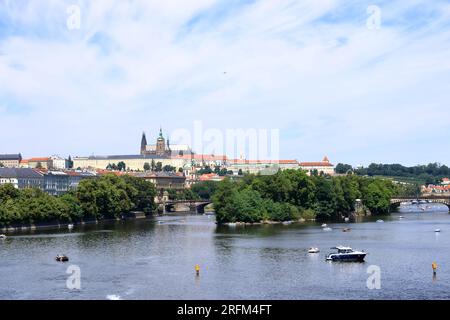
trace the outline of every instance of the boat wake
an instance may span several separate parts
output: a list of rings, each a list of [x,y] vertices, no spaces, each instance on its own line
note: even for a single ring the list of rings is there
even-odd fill
[[[109,300],[122,300],[122,298],[118,295],[114,295],[115,294],[111,295],[107,295],[106,298]]]

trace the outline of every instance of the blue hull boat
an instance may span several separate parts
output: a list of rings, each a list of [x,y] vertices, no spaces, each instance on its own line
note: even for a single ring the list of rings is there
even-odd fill
[[[336,249],[338,253],[329,253],[325,260],[332,261],[355,262],[363,262],[365,257],[367,253],[366,253],[362,251],[356,251],[349,247],[345,247],[339,246],[340,247],[335,247],[330,249]]]

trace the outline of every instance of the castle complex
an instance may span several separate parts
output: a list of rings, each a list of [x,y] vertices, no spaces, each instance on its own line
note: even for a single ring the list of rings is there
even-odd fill
[[[167,145],[165,139],[163,136],[162,130],[160,127],[160,132],[155,144],[148,146],[145,131],[142,135],[141,142],[140,155],[153,155],[165,157],[170,157],[174,155],[179,155],[190,154],[193,152],[188,145],[170,145],[168,138],[167,141]]]

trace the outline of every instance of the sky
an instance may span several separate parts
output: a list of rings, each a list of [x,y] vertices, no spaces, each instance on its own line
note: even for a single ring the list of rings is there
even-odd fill
[[[0,0],[0,153],[21,153],[25,157],[54,155],[71,156],[134,154],[139,152],[141,134],[144,130],[150,143],[156,139],[160,126],[173,143],[184,143],[187,135],[203,142],[198,153],[224,153],[219,144],[207,145],[208,136],[213,132],[224,134],[227,130],[265,130],[278,132],[277,147],[279,158],[315,162],[327,155],[331,162],[367,165],[373,162],[412,165],[434,162],[450,165],[450,2],[442,0],[369,1],[309,0],[304,1],[276,0],[164,0],[98,0],[94,1],[32,0]],[[235,151],[248,157],[247,149]],[[194,138],[199,125],[203,131]]]

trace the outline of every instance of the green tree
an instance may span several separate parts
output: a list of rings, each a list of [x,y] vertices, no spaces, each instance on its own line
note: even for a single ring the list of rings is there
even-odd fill
[[[393,194],[394,188],[391,182],[386,180],[375,179],[368,182],[364,189],[362,199],[364,205],[369,209],[372,214],[385,214],[389,213],[391,204],[390,205],[390,200]]]
[[[150,164],[147,162],[145,163],[144,164],[143,168],[145,171],[149,171],[151,168]]]
[[[125,171],[126,169],[126,164],[122,161],[120,161],[117,165],[117,169],[120,171]]]
[[[335,168],[335,172],[339,174],[346,174],[348,172],[353,170],[353,168],[352,166],[348,164],[338,163]]]
[[[162,162],[157,162],[156,164],[155,171],[157,172],[161,172],[162,170]]]
[[[74,164],[74,163],[70,155],[69,155],[67,164],[69,169],[72,169]]]
[[[151,164],[151,171],[155,171],[156,167],[156,165],[154,159],[152,159]]]

